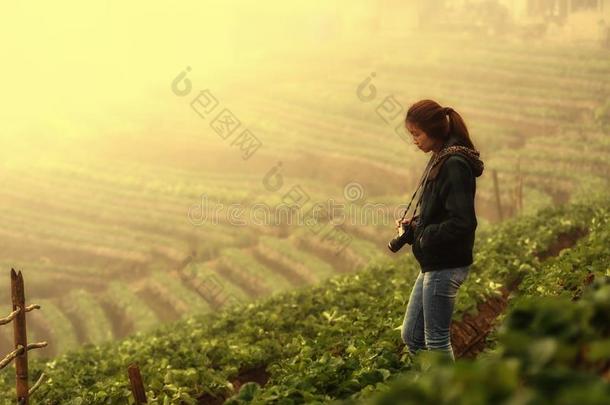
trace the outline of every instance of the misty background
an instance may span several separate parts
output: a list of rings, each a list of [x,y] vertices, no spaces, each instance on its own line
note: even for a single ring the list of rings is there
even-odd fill
[[[0,33],[3,37],[0,114],[0,260],[0,306],[10,312],[10,268],[24,271],[28,302],[41,304],[44,311],[31,313],[31,340],[47,340],[52,344],[40,354],[50,356],[78,346],[118,338],[196,312],[215,310],[315,282],[337,273],[353,272],[374,259],[388,255],[387,243],[395,234],[393,219],[412,194],[428,157],[416,149],[401,124],[409,104],[428,97],[462,114],[487,170],[478,180],[476,205],[480,228],[548,206],[572,201],[608,188],[610,145],[610,1],[571,0],[543,1],[266,1],[101,2],[9,3],[0,6]],[[296,196],[305,213],[313,202],[338,201],[361,213],[372,203],[375,213],[367,223],[335,223],[331,214],[318,218],[319,227],[276,223],[238,225],[223,216],[213,223],[195,215],[205,199],[211,204],[241,204],[248,216],[257,202],[272,207]],[[213,122],[225,108],[240,123],[231,133],[215,130]],[[200,94],[204,91],[218,102],[214,111],[202,115]],[[0,353],[12,346],[9,330],[0,328]],[[246,129],[254,137],[255,150],[236,141]],[[270,186],[271,177],[282,182]]]

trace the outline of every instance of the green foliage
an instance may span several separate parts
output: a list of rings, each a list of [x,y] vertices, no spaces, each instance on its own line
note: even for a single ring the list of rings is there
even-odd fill
[[[409,293],[419,269],[411,255],[403,254],[394,261],[379,261],[354,274],[333,277],[318,285],[278,294],[264,300],[229,307],[217,313],[193,316],[145,333],[140,333],[117,343],[107,343],[68,353],[49,362],[33,361],[31,367],[34,377],[44,370],[51,377],[36,395],[42,403],[121,404],[130,401],[125,368],[134,360],[140,364],[150,401],[154,404],[195,403],[201,394],[228,399],[230,404],[267,403],[289,404],[325,402],[342,399],[367,400],[376,392],[433,402],[449,403],[463,397],[476,404],[511,399],[516,402],[541,399],[544,394],[554,398],[581,398],[584,405],[608,393],[595,374],[608,358],[608,288],[600,285],[592,295],[583,294],[580,302],[575,303],[567,296],[550,294],[543,299],[527,291],[536,291],[536,275],[556,266],[559,259],[541,262],[536,256],[554,244],[560,234],[584,228],[590,233],[573,248],[578,257],[564,253],[562,257],[589,263],[604,263],[604,252],[588,242],[592,235],[603,235],[609,204],[606,199],[543,210],[534,216],[517,218],[481,231],[477,240],[475,262],[468,278],[460,290],[455,319],[473,311],[477,303],[518,277],[531,277],[529,287],[512,302],[502,329],[497,334],[496,347],[476,362],[451,365],[424,356],[412,358],[406,350],[399,333]],[[245,383],[237,393],[234,384],[243,373],[254,369],[263,369],[269,378],[265,384]],[[11,373],[0,373],[1,398],[10,401],[13,382]],[[560,394],[547,392],[550,384],[560,384]]]
[[[498,350],[487,354],[474,361],[460,359],[455,364],[450,364],[435,352],[424,352],[415,359],[413,369],[401,376],[390,384],[384,384],[374,396],[363,393],[342,404],[469,404],[510,403],[535,404],[606,404],[610,399],[610,385],[598,376],[607,370],[610,360],[610,277],[603,277],[592,284],[586,291],[581,300],[574,303],[565,297],[523,297],[519,299],[500,329]]]
[[[135,329],[139,331],[147,330],[152,328],[158,324],[158,319],[154,312],[147,306],[145,302],[136,295],[125,283],[114,281],[109,284],[104,296],[108,303],[123,311],[134,324]]]
[[[333,274],[333,269],[330,265],[314,256],[296,249],[289,241],[282,239],[266,236],[262,236],[259,240],[259,244],[258,248],[260,253],[269,259],[289,268],[298,277],[304,280],[315,282],[323,279]]]
[[[597,124],[603,129],[605,133],[610,133],[610,99],[607,99],[606,101],[594,110],[594,118]]]
[[[86,331],[86,341],[95,344],[110,340],[113,336],[111,322],[102,308],[90,292],[83,289],[77,289],[70,292],[64,299],[64,307],[67,314],[71,317],[77,318],[82,324],[83,330]],[[46,308],[41,315],[46,318]]]
[[[38,303],[44,311],[44,315],[40,312],[35,314],[39,318],[44,318],[44,322],[49,326],[49,329],[53,331],[53,340],[57,342],[60,346],[57,350],[67,350],[77,348],[77,338],[71,322],[64,312],[50,300],[39,300]]]
[[[544,271],[533,271],[527,274],[520,286],[521,292],[526,295],[564,295],[571,298],[577,298],[582,293],[582,289],[587,280],[591,280],[610,273],[610,265],[608,259],[610,240],[610,210],[608,206],[600,206],[589,220],[587,228],[588,234],[583,238],[571,249],[562,250],[557,257],[549,258],[549,262],[545,264]]]

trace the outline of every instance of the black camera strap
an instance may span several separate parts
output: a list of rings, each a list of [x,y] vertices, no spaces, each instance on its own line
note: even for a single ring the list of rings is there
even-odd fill
[[[418,198],[418,200],[414,209],[413,215],[411,217],[411,222],[416,215],[417,210],[421,203],[426,183],[427,183],[427,179],[436,159],[437,155],[433,155],[429,161],[427,165],[417,188],[413,194],[407,208],[404,212],[401,218],[401,222],[404,219],[418,191],[421,189],[421,192]]]

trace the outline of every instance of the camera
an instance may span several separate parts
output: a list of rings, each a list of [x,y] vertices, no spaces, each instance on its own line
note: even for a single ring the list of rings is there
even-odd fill
[[[414,234],[414,230],[412,224],[413,220],[408,223],[402,223],[398,231],[398,235],[389,242],[388,245],[389,250],[395,253],[399,251],[405,244],[409,243],[413,243]]]

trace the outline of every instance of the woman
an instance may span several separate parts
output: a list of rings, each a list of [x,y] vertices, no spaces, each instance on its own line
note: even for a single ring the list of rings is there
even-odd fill
[[[474,204],[476,188],[476,178],[483,173],[483,163],[471,140],[466,126],[460,115],[450,107],[443,108],[433,100],[421,100],[410,107],[405,118],[406,129],[412,134],[414,142],[424,153],[433,152],[420,183],[421,190],[412,219],[396,221],[399,229],[402,223],[411,228],[408,243],[412,245],[412,251],[421,268],[410,295],[402,327],[401,336],[412,355],[421,350],[434,350],[444,352],[455,362],[451,343],[450,328],[454,304],[458,289],[468,276],[473,259],[472,253],[477,222]],[[421,214],[415,214],[421,203]]]

